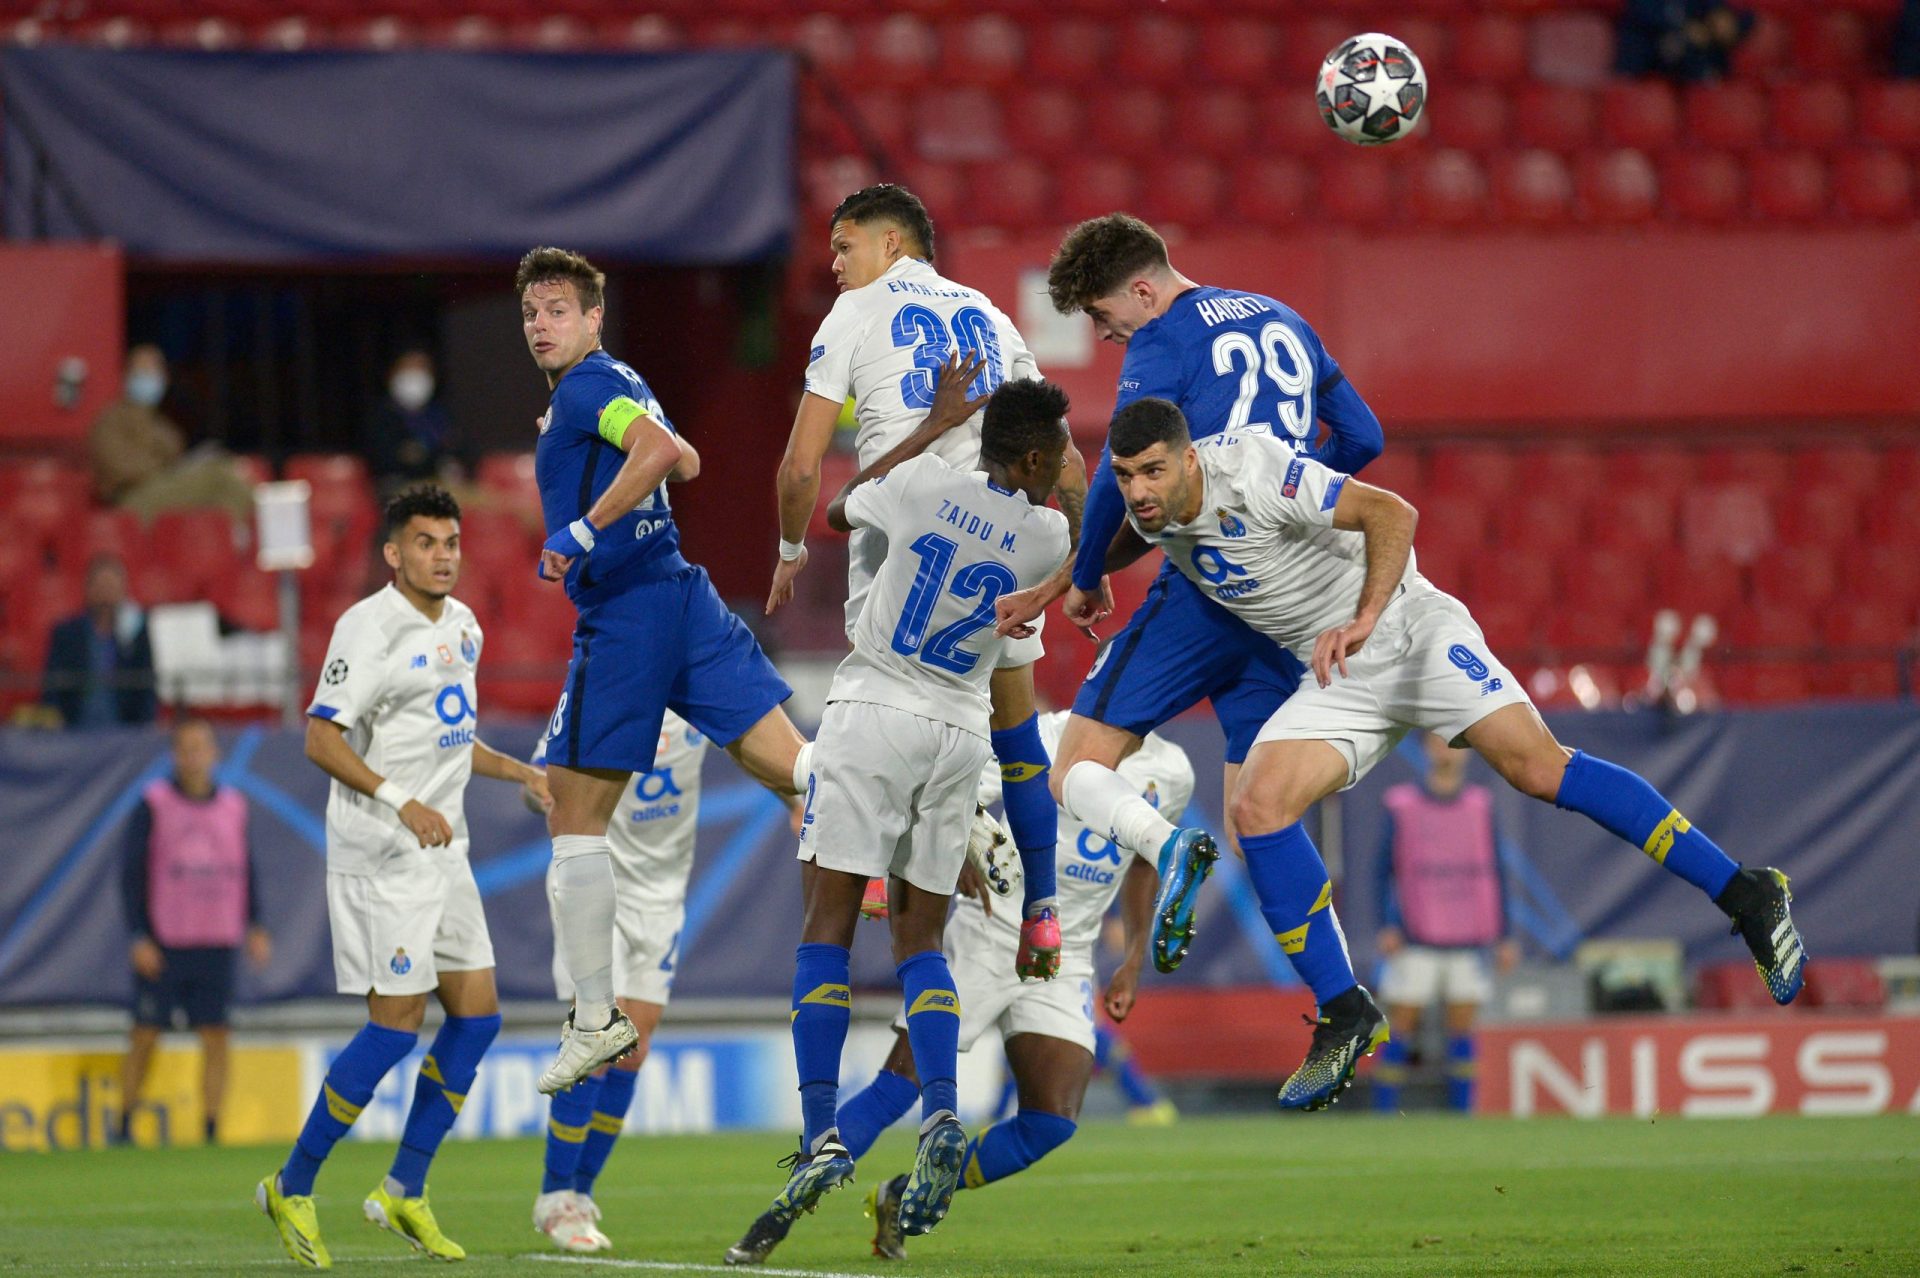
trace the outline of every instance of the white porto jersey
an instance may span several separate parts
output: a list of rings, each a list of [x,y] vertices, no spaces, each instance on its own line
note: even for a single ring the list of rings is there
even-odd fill
[[[994,487],[980,471],[958,471],[937,457],[922,454],[850,492],[843,508],[850,523],[883,536],[888,550],[854,630],[854,649],[837,671],[827,701],[859,701],[886,705],[987,737],[990,711],[989,680],[1005,641],[996,635],[994,603],[998,596],[1038,584],[1059,567],[1070,548],[1067,521],[1059,511],[1031,504],[1023,494]]]
[[[607,831],[616,874],[617,908],[651,912],[677,910],[683,903],[694,857],[704,758],[709,744],[700,732],[669,709],[664,713],[653,770],[635,774],[623,792]],[[545,740],[543,736],[531,761],[538,766],[545,762]]]
[[[1039,377],[1031,352],[1009,319],[982,292],[944,278],[926,261],[903,257],[871,284],[842,293],[814,337],[806,375],[806,391],[840,403],[850,395],[856,399],[857,449],[861,466],[868,466],[904,439],[926,416],[940,369],[955,349],[981,356],[987,365],[971,389],[975,396],[988,394],[1006,380]],[[961,470],[975,470],[979,461],[981,414],[944,435],[927,450]]]
[[[1062,963],[1090,967],[1103,918],[1116,897],[1128,866],[1128,850],[1101,833],[1082,826],[1063,808],[1059,810],[1057,849],[1057,895],[1064,950]],[[1184,750],[1170,741],[1150,732],[1139,749],[1122,761],[1116,771],[1168,820],[1178,826],[1195,788],[1194,770]],[[995,910],[990,920],[1017,949],[1021,892],[1018,860],[1012,860],[1015,889]],[[1040,717],[1040,731],[1050,757],[1054,755],[1069,712],[1056,710]],[[982,773],[981,802],[991,803],[999,797],[1001,785],[997,761]],[[982,913],[982,905],[971,897],[958,896],[955,907]]]
[[[1269,435],[1224,433],[1194,441],[1205,494],[1198,514],[1190,524],[1170,523],[1157,535],[1133,528],[1207,595],[1308,662],[1318,635],[1353,618],[1365,576],[1365,535],[1332,527],[1333,509],[1346,478]],[[1411,556],[1401,582],[1411,588],[1427,587]]]
[[[471,767],[477,712],[475,677],[483,636],[472,611],[452,597],[444,600],[439,621],[429,620],[391,584],[349,608],[336,622],[309,715],[343,726],[348,744],[373,771],[446,819],[452,829],[451,851],[464,856],[469,842],[463,802]],[[418,851],[418,841],[391,809],[337,781],[332,782],[327,811],[328,868],[349,873],[371,873],[394,844]]]

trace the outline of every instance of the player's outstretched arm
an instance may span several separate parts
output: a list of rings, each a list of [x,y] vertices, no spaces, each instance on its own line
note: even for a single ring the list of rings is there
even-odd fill
[[[486,778],[516,783],[525,787],[546,807],[547,785],[544,769],[533,766],[495,750],[476,738],[472,746],[472,769],[475,774]]]
[[[1361,532],[1365,538],[1366,572],[1353,621],[1324,632],[1316,641],[1311,665],[1320,687],[1329,685],[1333,667],[1346,677],[1346,658],[1365,643],[1407,569],[1418,512],[1398,495],[1348,478],[1342,485],[1332,515],[1335,529]]]
[[[451,841],[451,826],[440,813],[422,804],[374,772],[346,742],[345,729],[338,724],[316,717],[308,717],[305,743],[305,755],[333,779],[394,809],[402,822],[416,837],[422,847],[448,845]]]
[[[1144,859],[1136,856],[1131,859],[1119,893],[1120,915],[1125,938],[1122,959],[1107,986],[1103,1001],[1109,1016],[1116,1022],[1124,1021],[1130,1013],[1135,1000],[1138,980],[1144,958],[1159,881],[1155,867]]]
[[[806,564],[805,532],[818,500],[821,464],[842,409],[841,403],[809,391],[803,394],[776,477],[776,486],[780,531],[779,555],[765,610],[769,614],[792,599],[795,579]]]
[[[846,518],[845,507],[847,496],[860,485],[882,477],[898,465],[921,454],[942,435],[967,421],[985,405],[988,397],[968,398],[967,390],[985,367],[985,359],[981,355],[956,351],[949,358],[939,373],[928,414],[908,437],[849,480],[829,504],[827,517],[829,525],[839,531],[851,533],[853,526]]]
[[[1331,387],[1323,386],[1317,398],[1318,417],[1328,426],[1329,434],[1325,443],[1309,451],[1309,456],[1331,469],[1344,474],[1355,474],[1380,455],[1384,448],[1384,433],[1378,418],[1343,374]]]

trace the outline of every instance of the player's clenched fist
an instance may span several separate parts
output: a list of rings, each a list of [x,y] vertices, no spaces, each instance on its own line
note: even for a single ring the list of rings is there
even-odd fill
[[[409,800],[400,809],[398,814],[402,823],[415,835],[422,847],[446,846],[451,843],[452,833],[449,823],[439,812],[422,804],[417,800]]]
[[[543,580],[556,581],[563,579],[576,559],[584,558],[593,550],[599,531],[586,518],[579,518],[550,536],[543,545],[537,571]]]

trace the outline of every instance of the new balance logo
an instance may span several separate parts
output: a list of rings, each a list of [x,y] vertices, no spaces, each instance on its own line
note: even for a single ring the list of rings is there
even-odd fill
[[[1501,690],[1504,686],[1502,679],[1495,677],[1481,684],[1480,693],[1482,697]]]

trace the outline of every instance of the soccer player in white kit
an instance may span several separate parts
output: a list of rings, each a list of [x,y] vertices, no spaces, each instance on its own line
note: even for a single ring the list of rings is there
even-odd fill
[[[977,1188],[1022,1171],[1071,1138],[1095,1061],[1095,950],[1104,916],[1118,896],[1126,939],[1124,957],[1101,997],[1111,1019],[1124,1022],[1134,1003],[1158,882],[1156,863],[1073,821],[1063,809],[1056,858],[1063,940],[1061,972],[1050,982],[1021,982],[1007,963],[1019,942],[1018,927],[1005,911],[996,912],[970,866],[942,938],[961,1006],[958,1046],[964,1051],[991,1027],[999,1029],[1018,1089],[1019,1112],[973,1137],[964,1156],[963,1187]],[[904,1019],[899,1018],[894,1048],[872,1082],[841,1105],[836,1120],[842,1142],[856,1162],[886,1128],[907,1112],[919,1092]],[[1120,765],[1119,774],[1170,821],[1178,822],[1195,788],[1193,766],[1180,746],[1151,733]],[[868,1214],[875,1222],[874,1253],[892,1260],[906,1257],[897,1217],[908,1176],[900,1174],[869,1191]],[[724,1257],[729,1264],[762,1264],[792,1224],[765,1212]],[[1069,714],[1058,710],[1040,718],[1047,749],[1055,748]],[[990,763],[980,778],[980,798],[991,803],[1001,789],[998,769]]]
[[[802,539],[818,498],[820,464],[847,396],[855,397],[859,463],[868,467],[915,430],[933,400],[937,376],[951,353],[964,353],[981,361],[971,393],[983,398],[1006,381],[1039,378],[1034,359],[1012,321],[981,292],[943,277],[934,269],[934,226],[921,201],[900,185],[880,184],[849,195],[830,216],[830,244],[841,295],[813,338],[802,400],[777,477],[782,541],[767,611],[791,600],[795,578],[807,561]],[[1059,948],[1052,855],[1058,817],[1049,789],[1049,760],[1039,740],[1031,666],[1043,652],[1036,632],[1004,646],[991,682],[991,744],[1006,781],[1005,813],[1026,873],[1022,947],[1015,961],[1023,975],[1047,978],[1057,969]],[[872,529],[857,529],[850,540],[846,628],[850,640],[886,546],[884,538]],[[979,464],[981,425],[976,415],[929,446],[928,451],[964,473]],[[1070,449],[1059,496],[1071,530],[1076,530],[1086,490],[1084,462]]]
[[[1113,467],[1135,537],[1110,551],[1109,568],[1154,546],[1206,594],[1293,652],[1314,675],[1262,727],[1230,800],[1247,862],[1320,864],[1318,857],[1281,857],[1290,845],[1312,847],[1299,819],[1313,803],[1361,779],[1409,730],[1420,728],[1477,751],[1514,789],[1587,816],[1708,895],[1734,921],[1775,1001],[1789,1003],[1801,986],[1806,952],[1790,917],[1787,877],[1776,869],[1742,869],[1636,773],[1558,744],[1515,677],[1496,660],[1466,608],[1418,574],[1412,552],[1416,511],[1398,496],[1337,473],[1266,436],[1228,433],[1193,441],[1181,410],[1168,400],[1147,397],[1116,413],[1109,432]],[[1350,1082],[1357,1059],[1388,1038],[1386,1018],[1354,978],[1327,887],[1317,872],[1284,890],[1262,891],[1270,926],[1316,994],[1320,1014],[1307,1057],[1279,1093],[1282,1106],[1317,1109],[1332,1102]]]
[[[255,1202],[275,1222],[288,1255],[306,1267],[329,1268],[311,1194],[315,1174],[388,1072],[412,1050],[425,1017],[427,992],[435,992],[447,1015],[423,1063],[395,1162],[363,1204],[365,1217],[437,1259],[460,1260],[465,1252],[442,1233],[426,1200],[427,1167],[463,1103],[483,1054],[500,1028],[492,946],[470,862],[463,795],[471,773],[521,784],[544,796],[543,772],[490,749],[476,737],[476,670],[484,639],[472,611],[451,596],[461,566],[459,507],[444,490],[428,485],[402,493],[386,509],[385,559],[395,573],[391,584],[346,610],[334,630],[307,722],[306,755],[333,779],[327,809],[327,900],[338,990],[366,998],[369,1021],[330,1065],[323,1087],[284,1167],[259,1183]]]
[[[919,1152],[901,1199],[901,1228],[907,1235],[927,1232],[944,1216],[960,1177],[966,1136],[955,1116],[957,1042],[962,1006],[940,944],[950,902],[966,853],[979,773],[989,760],[989,681],[1004,642],[993,630],[995,598],[1044,580],[1064,563],[1071,543],[1065,517],[1041,504],[1056,486],[1068,443],[1065,394],[1047,382],[1019,380],[1001,385],[986,406],[978,472],[963,473],[925,449],[929,432],[924,428],[856,476],[829,506],[828,519],[837,529],[871,528],[886,537],[887,551],[855,628],[854,648],[837,671],[817,738],[801,838],[805,915],[796,959],[792,1027],[805,1130],[791,1175],[771,1211],[789,1221],[853,1175],[853,1163],[834,1126],[841,1054],[850,1018],[849,951],[868,879],[891,876],[889,923],[924,1110]],[[979,361],[946,361],[942,379],[963,393]]]

